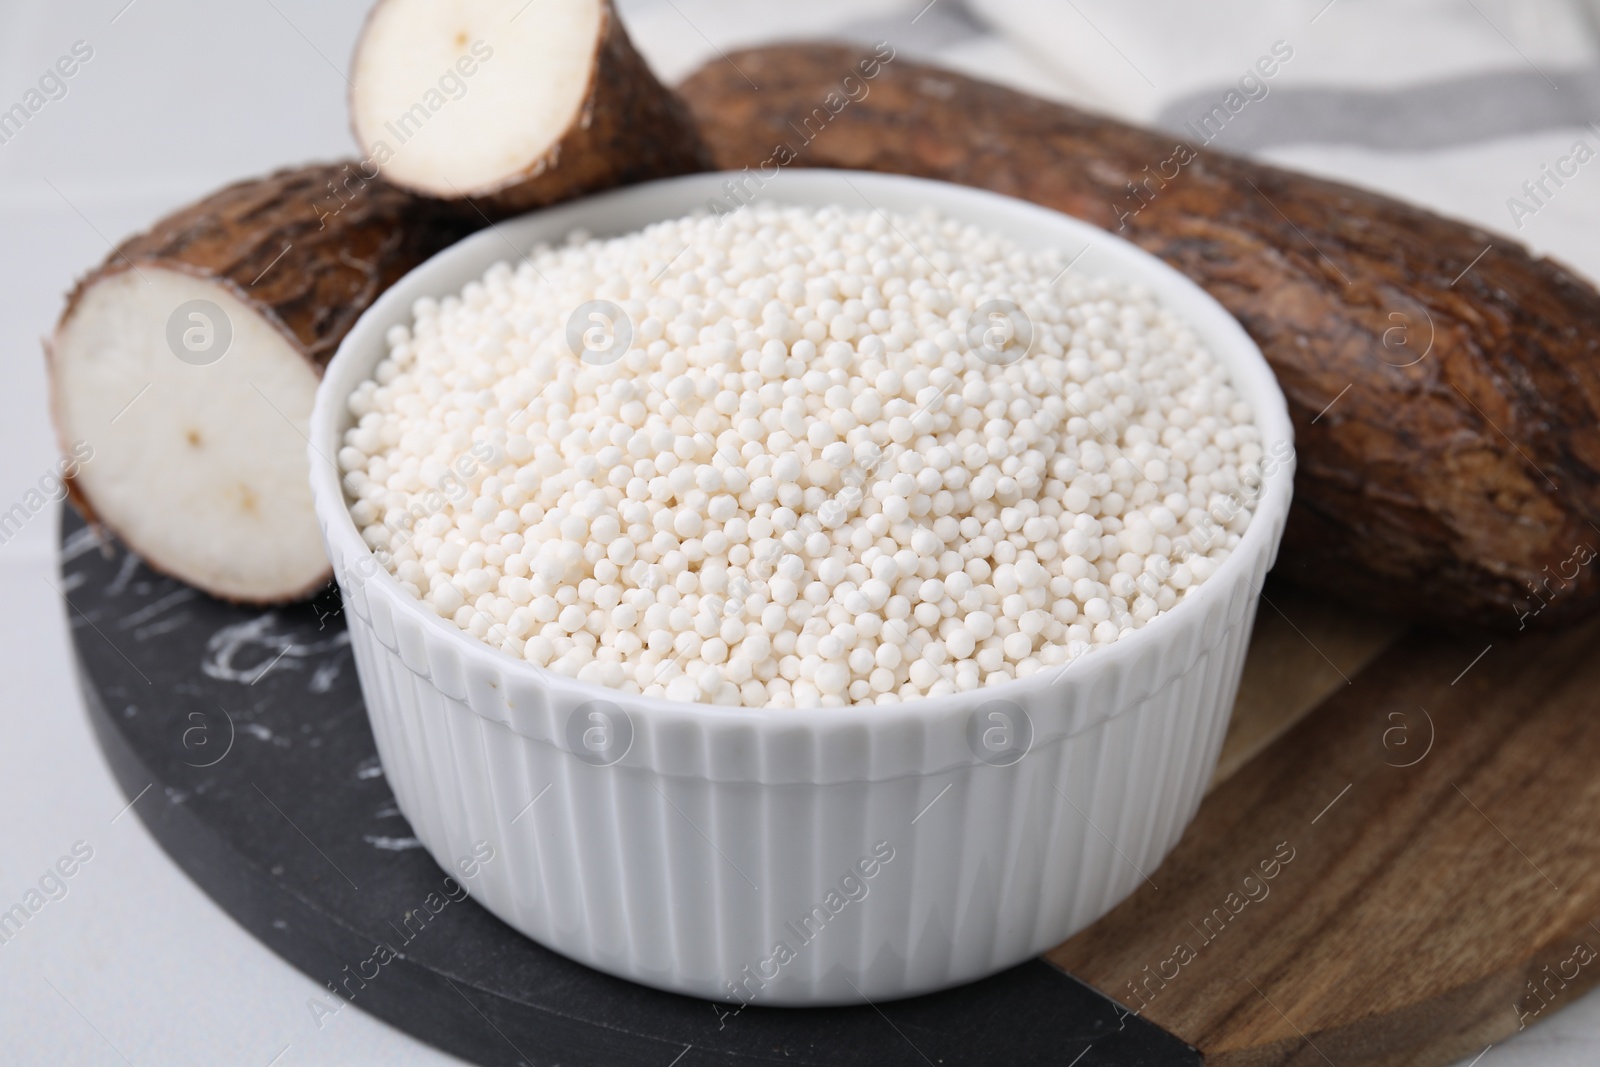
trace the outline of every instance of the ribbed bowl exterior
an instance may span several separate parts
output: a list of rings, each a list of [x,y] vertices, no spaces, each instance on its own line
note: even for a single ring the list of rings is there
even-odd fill
[[[794,1004],[861,1002],[938,989],[993,973],[1058,943],[1109,910],[1159,864],[1193,815],[1217,756],[1250,633],[1255,598],[1242,589],[1197,619],[1187,655],[1153,656],[1118,671],[1064,680],[1017,705],[1035,721],[1048,721],[1066,704],[1090,702],[1113,710],[1080,732],[1034,747],[1008,767],[977,762],[871,779],[831,781],[823,762],[834,743],[908,754],[943,747],[912,721],[875,731],[865,709],[861,729],[807,740],[740,730],[737,721],[653,732],[650,716],[633,713],[635,755],[667,749],[693,755],[705,774],[668,774],[641,757],[596,767],[561,744],[561,725],[580,704],[458,662],[449,642],[403,618],[374,623],[383,609],[354,596],[346,617],[383,767],[417,835],[444,866],[488,840],[498,853],[474,886],[474,896],[509,925],[570,957],[623,977],[693,995]],[[818,930],[799,924],[860,861],[885,843],[893,854],[848,902]],[[816,782],[740,780],[751,766],[793,764],[797,740],[817,763]],[[793,961],[763,966],[781,940],[795,952]],[[531,737],[511,724],[528,718],[544,726]],[[414,665],[401,649],[410,641],[425,655]]]
[[[977,691],[881,707],[760,710],[671,703],[610,691],[545,672],[481,643],[425,610],[376,564],[350,521],[336,475],[318,455],[333,455],[347,421],[342,401],[384,354],[383,335],[419,296],[453,292],[507,252],[580,226],[605,234],[689,212],[726,179],[710,174],[626,190],[506,224],[504,233],[472,238],[411,274],[367,313],[329,368],[312,423],[313,487],[380,756],[399,805],[429,852],[446,868],[487,840],[496,852],[472,886],[473,897],[514,928],[554,950],[609,973],[681,993],[730,1001],[800,1005],[873,1001],[940,989],[991,974],[1051,947],[1106,913],[1159,865],[1195,812],[1216,759],[1238,684],[1260,589],[1287,517],[1292,459],[1268,480],[1242,545],[1197,593],[1128,638],[1060,669]],[[1003,198],[911,179],[849,174],[853,187],[894,209],[931,202],[946,213],[999,228],[1094,240],[1192,321],[1257,409],[1267,440],[1291,440],[1286,408],[1257,350],[1217,305],[1158,262],[1087,225]],[[839,174],[800,172],[774,198],[803,203],[849,202],[855,193],[831,194]]]

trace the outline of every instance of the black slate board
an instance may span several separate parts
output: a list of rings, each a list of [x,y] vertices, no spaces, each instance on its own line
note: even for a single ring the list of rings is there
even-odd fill
[[[132,807],[175,861],[253,936],[329,990],[306,1007],[318,1018],[353,1006],[475,1064],[538,1067],[685,1067],[787,1064],[824,1067],[975,1064],[1174,1067],[1201,1063],[1196,1051],[1039,960],[956,990],[893,1003],[822,1009],[742,1008],[664,993],[591,970],[522,937],[459,892],[412,835],[383,776],[359,691],[337,593],[331,587],[308,603],[270,610],[225,604],[150,570],[114,542],[104,543],[69,509],[62,522],[61,578],[86,702],[99,742]],[[380,965],[379,943],[399,954]]]

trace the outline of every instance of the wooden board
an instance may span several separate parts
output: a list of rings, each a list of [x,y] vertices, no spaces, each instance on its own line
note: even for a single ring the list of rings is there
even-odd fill
[[[1210,794],[1178,848],[1136,893],[1100,922],[1046,957],[1199,1049],[1208,1065],[1318,1064],[1359,1065],[1444,1064],[1552,1015],[1600,978],[1600,826],[1600,625],[1558,635],[1509,639],[1414,634],[1399,642]]]
[[[1309,593],[1268,580],[1258,612],[1245,667],[1223,745],[1210,787],[1215,789],[1335,692],[1347,685],[1386,648],[1399,639],[1407,627],[1397,622],[1377,622],[1345,606],[1332,604]]]

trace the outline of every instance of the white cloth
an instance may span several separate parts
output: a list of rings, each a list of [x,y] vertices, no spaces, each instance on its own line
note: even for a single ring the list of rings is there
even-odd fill
[[[1397,89],[1520,64],[1518,49],[1541,68],[1558,69],[1593,62],[1594,51],[1583,11],[1565,0],[1476,0],[1476,8],[1463,0],[1232,0],[1199,4],[1178,0],[1143,0],[1135,5],[1108,0],[971,0],[971,7],[1020,48],[1045,59],[1071,89],[1074,100],[1133,121],[1153,122],[1167,102],[1232,82],[1280,39],[1293,47],[1296,55],[1272,80],[1279,85]]]
[[[1238,115],[1211,143],[1217,150],[1250,151],[1268,161],[1363,185],[1501,232],[1600,279],[1600,162],[1585,168],[1531,217],[1511,211],[1512,198],[1530,204],[1520,186],[1582,141],[1600,152],[1600,63],[1599,6],[1553,0],[1239,0],[1202,4],[1165,0],[1127,4],[1109,0],[972,0],[972,7],[1014,46],[1048,63],[1063,83],[1061,98],[1129,119],[1177,130],[1204,115],[1279,41],[1294,51]]]

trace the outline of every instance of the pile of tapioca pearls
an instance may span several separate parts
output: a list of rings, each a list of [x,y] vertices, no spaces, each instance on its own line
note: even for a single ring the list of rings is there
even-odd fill
[[[1003,237],[930,214],[890,217],[868,210],[763,207],[661,223],[629,236],[539,248],[521,265],[498,264],[456,296],[416,303],[413,326],[390,332],[391,353],[348,401],[356,422],[338,456],[355,521],[404,587],[462,630],[541,667],[615,689],[675,700],[764,707],[881,703],[974,689],[1056,667],[1140,628],[1204,582],[1237,544],[1251,511],[1237,508],[1220,529],[1202,516],[1259,471],[1263,448],[1250,410],[1191,332],[1141,288],[1066,274],[1061,254],[1024,252]],[[994,338],[972,314],[1002,298],[1022,310],[1025,328]],[[571,344],[573,309],[606,301],[616,314],[581,324],[584,343]]]

